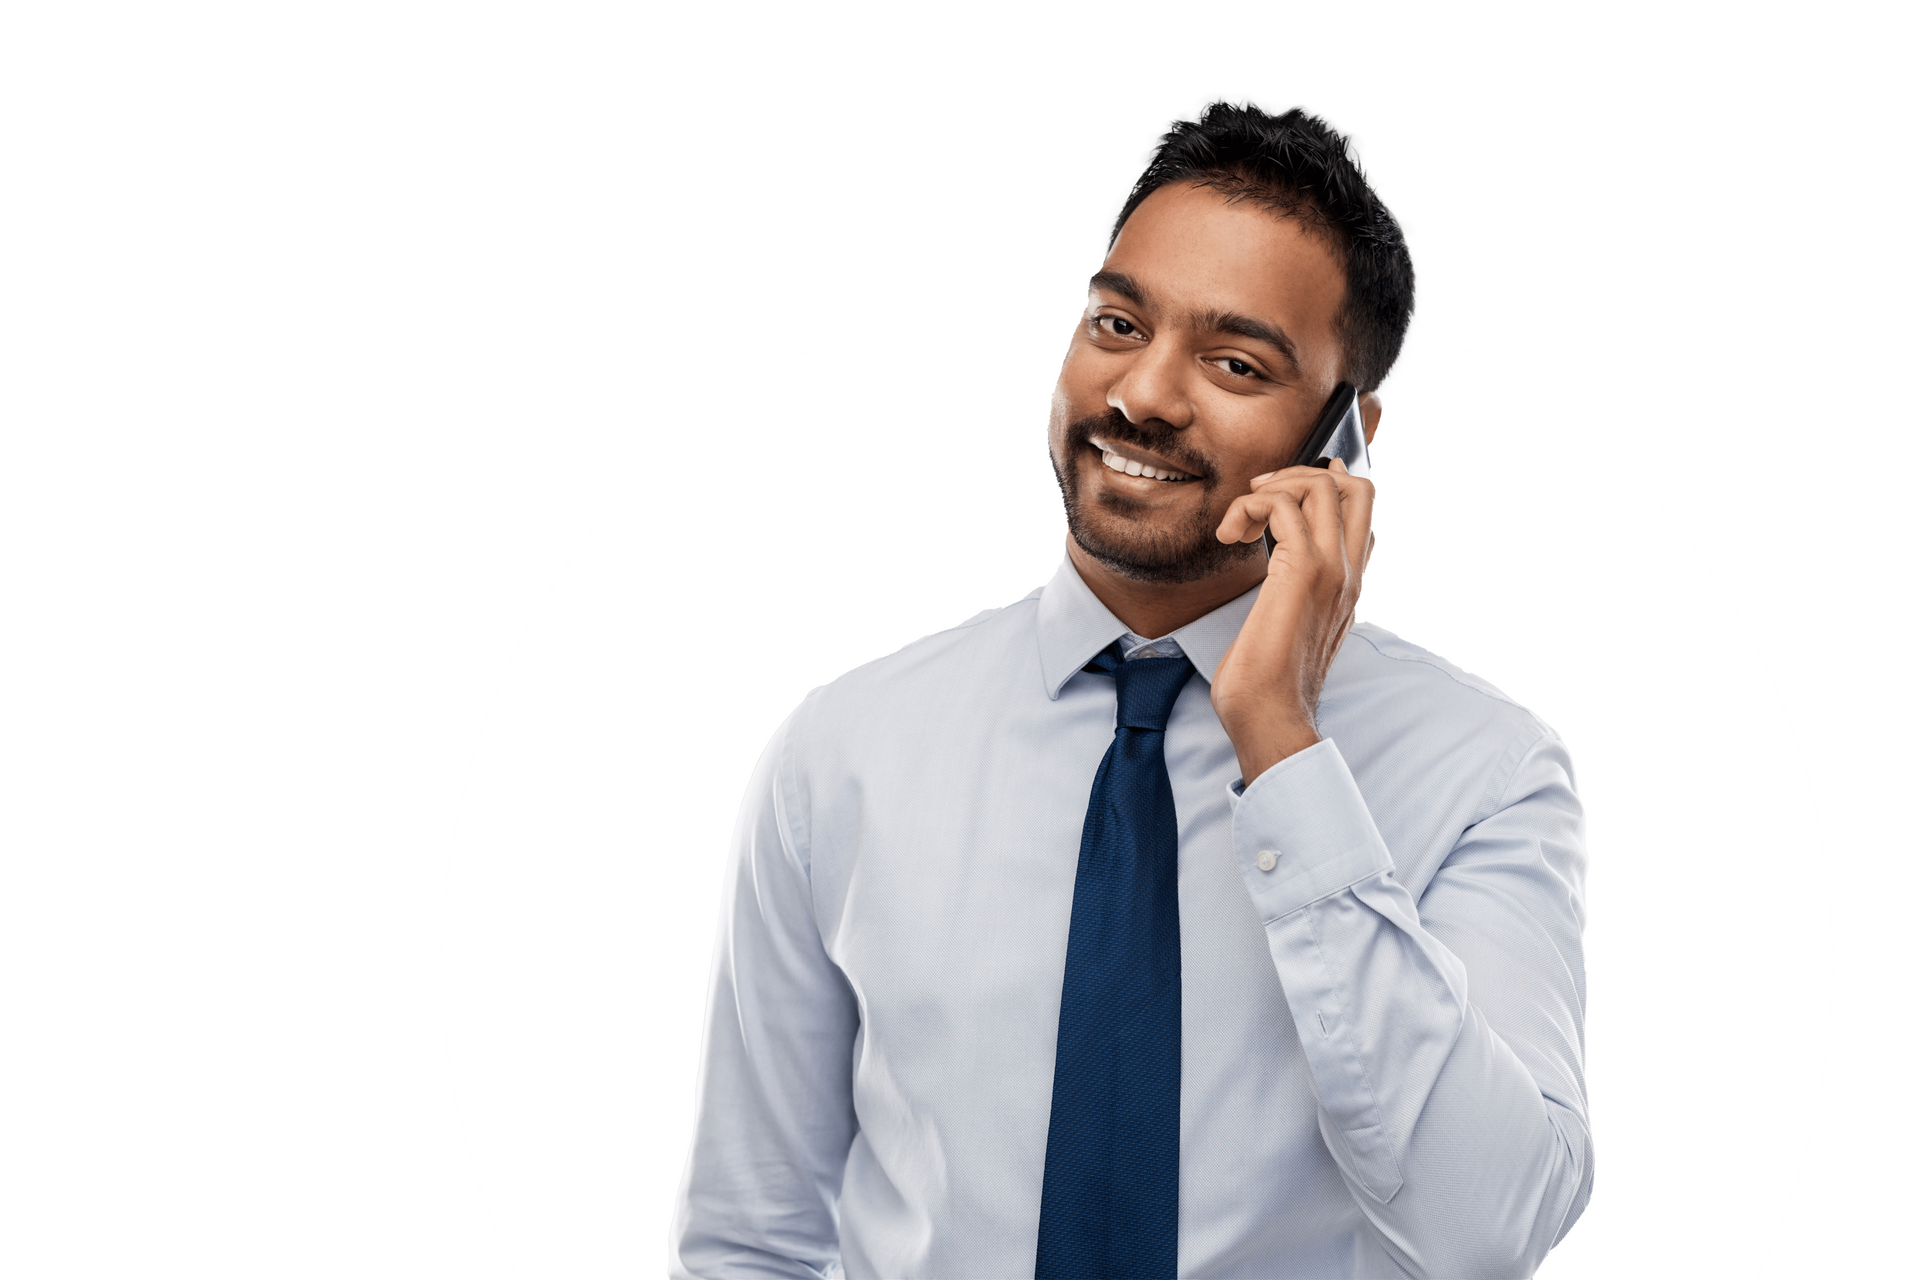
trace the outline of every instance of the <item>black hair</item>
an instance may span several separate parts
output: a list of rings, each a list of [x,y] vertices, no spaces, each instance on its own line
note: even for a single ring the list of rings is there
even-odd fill
[[[1212,188],[1231,201],[1250,200],[1280,216],[1295,218],[1327,239],[1342,263],[1348,289],[1338,321],[1347,379],[1364,392],[1377,388],[1397,358],[1413,311],[1414,271],[1401,229],[1348,153],[1348,140],[1320,119],[1296,108],[1275,117],[1250,104],[1238,107],[1223,101],[1210,105],[1198,121],[1177,121],[1163,137],[1153,159],[1137,181],[1114,226],[1109,248],[1128,218],[1151,193],[1171,183],[1193,182]]]

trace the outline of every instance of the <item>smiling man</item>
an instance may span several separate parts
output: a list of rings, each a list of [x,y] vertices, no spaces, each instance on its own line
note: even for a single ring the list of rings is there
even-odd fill
[[[1371,547],[1372,484],[1342,467],[1290,466],[1328,400],[1356,387],[1368,442],[1412,308],[1413,269],[1398,227],[1324,122],[1219,104],[1171,131],[1124,207],[1068,349],[1053,403],[1048,445],[1070,525],[1065,562],[1044,589],[852,672],[806,698],[761,758],[736,835],[705,1050],[697,1129],[675,1226],[672,1272],[684,1276],[1012,1277],[1506,1277],[1530,1275],[1584,1209],[1592,1178],[1583,1074],[1582,819],[1566,751],[1551,730],[1489,685],[1352,615]]]

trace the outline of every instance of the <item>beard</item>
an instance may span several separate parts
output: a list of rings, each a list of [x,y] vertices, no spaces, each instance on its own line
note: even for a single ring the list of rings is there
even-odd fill
[[[1105,413],[1071,422],[1066,430],[1064,471],[1057,459],[1052,464],[1062,493],[1070,535],[1089,556],[1121,576],[1148,583],[1173,584],[1199,580],[1252,557],[1259,549],[1259,543],[1221,543],[1215,535],[1219,519],[1204,499],[1190,516],[1170,528],[1147,522],[1148,504],[1113,493],[1090,495],[1083,491],[1080,458],[1095,434],[1112,443],[1132,443],[1161,456],[1196,479],[1177,483],[1200,486],[1203,499],[1218,485],[1217,472],[1208,460],[1185,446],[1180,430],[1159,423],[1133,424],[1114,408]]]

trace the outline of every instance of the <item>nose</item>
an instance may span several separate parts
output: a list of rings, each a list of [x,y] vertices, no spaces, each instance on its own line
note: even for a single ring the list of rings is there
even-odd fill
[[[1186,367],[1189,363],[1175,343],[1164,341],[1150,343],[1127,362],[1125,372],[1108,388],[1107,403],[1136,425],[1157,419],[1177,428],[1186,428],[1195,418],[1186,383]]]

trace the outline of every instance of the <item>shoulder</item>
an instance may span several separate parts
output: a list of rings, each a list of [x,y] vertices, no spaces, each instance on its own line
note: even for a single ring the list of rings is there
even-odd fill
[[[1532,714],[1486,679],[1466,671],[1438,655],[1372,623],[1356,623],[1339,653],[1336,668],[1344,678],[1389,683],[1405,691],[1418,691],[1426,695],[1481,708],[1493,715],[1537,723]]]
[[[1485,679],[1378,626],[1361,622],[1352,629],[1328,675],[1321,705],[1321,722],[1349,735],[1372,740],[1383,755],[1398,756],[1404,752],[1448,758],[1451,767],[1484,771],[1493,781],[1509,775],[1524,756],[1546,745],[1558,749],[1559,738],[1547,723]]]
[[[830,701],[857,701],[874,695],[895,696],[911,693],[921,686],[947,686],[966,668],[989,663],[999,668],[1015,650],[1023,657],[1037,649],[1037,616],[1040,591],[1036,591],[1009,606],[986,609],[952,627],[921,638],[888,655],[858,666],[815,692]]]
[[[976,698],[1030,674],[1033,687],[1039,689],[1037,618],[1040,589],[1009,605],[984,610],[949,628],[923,637],[886,656],[870,661],[811,691],[794,715],[794,735],[817,739],[821,733],[843,734],[885,723],[899,725],[905,718]]]

